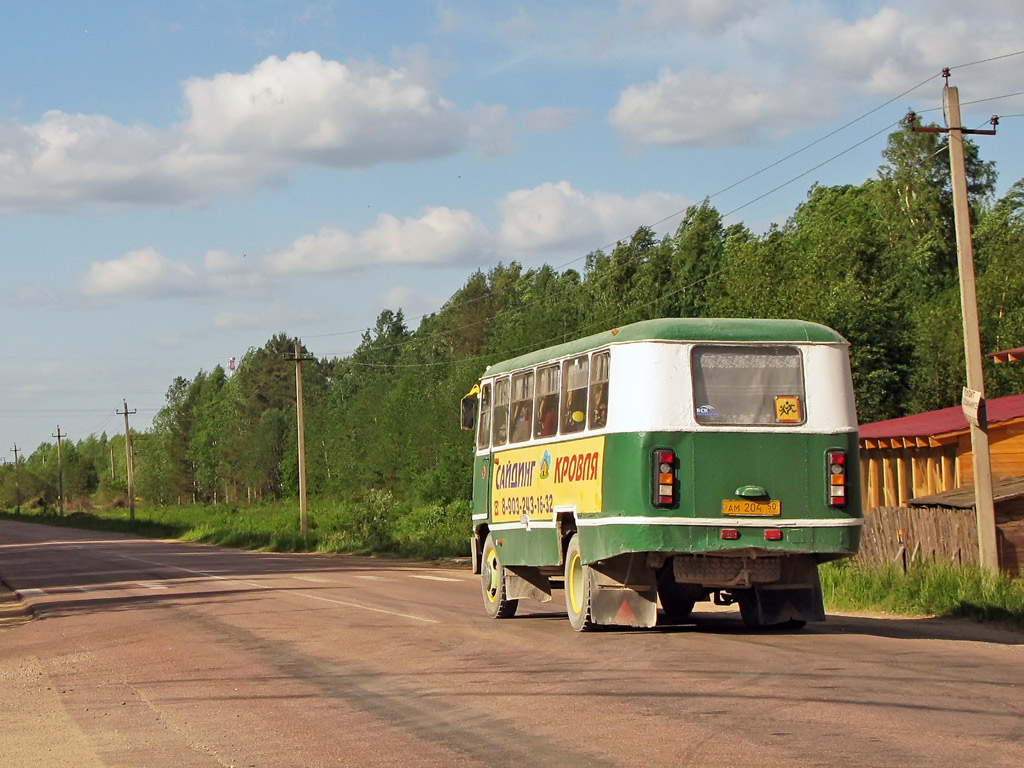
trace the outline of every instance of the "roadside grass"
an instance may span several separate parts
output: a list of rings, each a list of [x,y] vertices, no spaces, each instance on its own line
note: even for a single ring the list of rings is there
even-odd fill
[[[350,500],[311,499],[308,508],[308,531],[305,538],[301,534],[298,506],[295,500],[252,504],[182,505],[137,508],[133,524],[128,509],[112,509],[70,513],[60,517],[51,510],[25,509],[18,515],[11,511],[0,512],[2,518],[93,530],[113,531],[155,538],[169,538],[256,550],[283,552],[314,551],[398,556],[425,559],[465,556],[469,554],[470,503],[460,501],[414,506],[400,503],[387,491],[370,491]]]
[[[127,508],[73,513],[61,517],[47,510],[23,510],[21,514],[0,511],[1,518],[96,530],[116,531],[154,538],[168,538],[265,551],[288,552],[313,551],[441,559],[468,555],[471,508],[468,501],[412,506],[398,501],[387,491],[369,491],[349,500],[311,499],[308,510],[308,535],[301,536],[297,501],[252,504],[190,505],[139,508],[133,525]],[[819,568],[826,609],[836,611],[887,613],[898,615],[958,617],[996,623],[1024,630],[1024,579],[994,576],[977,569],[963,569],[936,562],[913,562],[904,573],[901,567],[874,568],[852,561],[838,561]]]
[[[932,616],[968,618],[981,622],[992,622],[1024,630],[1024,579],[1011,577],[1005,574],[993,575],[976,568],[961,568],[935,561],[915,562],[908,566],[906,574],[900,566],[872,567],[850,561],[825,564],[819,570],[826,608],[840,611],[886,613],[915,616]]]

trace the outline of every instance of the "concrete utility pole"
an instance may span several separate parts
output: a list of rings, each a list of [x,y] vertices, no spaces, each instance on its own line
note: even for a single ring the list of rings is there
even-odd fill
[[[135,503],[133,469],[133,459],[132,444],[129,423],[129,415],[137,413],[137,410],[128,411],[126,400],[123,401],[124,407],[124,411],[117,411],[116,414],[124,416],[125,426],[126,462],[127,484],[127,491],[129,500],[130,522],[134,526],[135,518]]]
[[[62,473],[62,438],[68,435],[62,435],[59,425],[57,425],[57,430],[56,434],[52,436],[57,438],[58,477],[58,507],[60,516],[64,516],[64,495]]]
[[[304,540],[307,536],[308,528],[305,459],[304,434],[303,398],[302,389],[302,370],[301,363],[306,360],[312,360],[312,356],[302,356],[299,341],[296,337],[294,344],[294,353],[284,357],[295,361],[297,420],[298,461],[299,485],[300,523],[300,530]]]
[[[957,87],[948,86],[949,69],[945,69],[944,101],[948,124],[948,129],[913,128],[918,131],[948,133],[948,139],[958,260],[963,329],[966,362],[967,384],[963,391],[962,406],[970,427],[980,562],[982,568],[993,573],[999,573],[999,567],[987,422],[984,399],[984,386],[971,231],[963,142],[964,134],[995,135],[995,130],[970,130],[962,127]],[[991,121],[994,127],[999,121],[994,116]]]

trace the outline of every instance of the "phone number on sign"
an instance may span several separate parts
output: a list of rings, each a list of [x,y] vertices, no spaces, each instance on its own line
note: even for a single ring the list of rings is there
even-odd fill
[[[494,515],[502,517],[518,516],[525,514],[532,516],[552,514],[554,505],[552,494],[532,496],[519,496],[502,499],[494,502]]]

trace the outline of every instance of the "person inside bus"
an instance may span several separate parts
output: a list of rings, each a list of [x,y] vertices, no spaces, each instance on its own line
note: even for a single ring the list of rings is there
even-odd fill
[[[532,411],[531,404],[527,401],[522,404],[517,410],[512,429],[512,442],[522,442],[530,438],[530,434]]]
[[[607,384],[600,384],[595,386],[594,397],[593,396],[594,407],[591,414],[590,425],[591,428],[602,428],[606,425],[607,419]]]
[[[545,437],[554,435],[557,428],[557,401],[556,396],[546,396],[540,399],[538,410],[536,426],[536,437]]]
[[[564,417],[563,432],[574,432],[582,430],[586,425],[586,389],[581,390],[572,390],[569,394],[568,402]]]

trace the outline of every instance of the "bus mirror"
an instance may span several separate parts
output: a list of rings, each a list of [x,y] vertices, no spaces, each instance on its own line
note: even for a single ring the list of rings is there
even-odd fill
[[[473,430],[475,426],[475,420],[477,409],[477,396],[479,392],[479,385],[474,385],[470,392],[462,398],[461,405],[461,428],[464,430]]]

